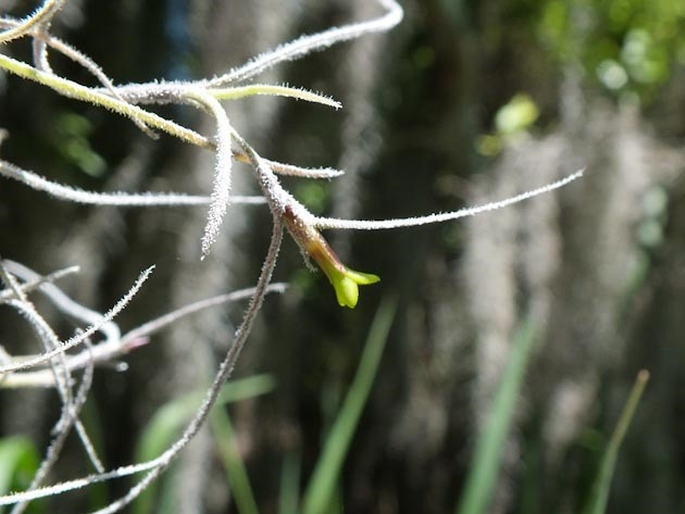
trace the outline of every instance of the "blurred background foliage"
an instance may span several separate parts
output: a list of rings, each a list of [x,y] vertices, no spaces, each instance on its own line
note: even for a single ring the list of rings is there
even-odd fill
[[[657,92],[657,88],[669,78],[674,65],[683,63],[685,56],[685,44],[681,35],[685,16],[685,7],[678,2],[670,1],[657,1],[653,2],[622,0],[599,2],[567,2],[557,0],[543,3],[542,12],[536,26],[541,42],[545,43],[562,60],[579,60],[590,75],[596,77],[607,90],[616,94],[629,92],[637,94],[641,100],[647,101]]]
[[[325,277],[305,270],[295,244],[285,243],[275,278],[293,284],[284,297],[269,299],[235,376],[242,379],[265,372],[267,384],[219,406],[219,414],[137,512],[286,512],[411,513],[478,512],[519,514],[594,512],[592,491],[605,471],[610,438],[640,368],[652,376],[618,455],[606,511],[625,514],[682,512],[685,507],[685,374],[685,180],[685,3],[679,0],[404,0],[405,22],[389,35],[366,37],[269,71],[259,80],[308,87],[337,97],[346,107],[338,113],[286,100],[260,97],[228,105],[233,125],[266,157],[308,166],[337,166],[348,173],[332,182],[285,181],[290,189],[315,211],[343,217],[383,218],[442,211],[516,194],[585,167],[586,177],[564,190],[503,211],[447,225],[387,232],[327,234],[336,250],[351,267],[380,274],[383,282],[365,290],[355,311],[341,310]],[[185,303],[254,283],[268,239],[268,212],[257,207],[229,208],[223,237],[208,260],[198,261],[204,209],[116,210],[66,205],[3,179],[0,185],[0,253],[44,273],[74,263],[83,267],[81,275],[62,284],[80,302],[104,310],[114,302],[141,269],[155,262],[156,273],[119,320],[127,328]],[[369,0],[329,1],[233,0],[71,1],[52,28],[94,59],[117,82],[212,76],[299,34],[374,15],[379,9]],[[0,78],[0,127],[9,130],[1,158],[61,182],[92,189],[210,191],[212,171],[209,156],[164,137],[153,142],[127,121],[2,74]],[[84,419],[108,468],[133,462],[145,441],[166,440],[187,414],[187,395],[206,387],[244,306],[208,311],[176,325],[126,357],[130,370],[99,369]],[[0,461],[0,488],[20,487],[44,447],[58,410],[53,391],[0,389],[0,452],[14,452]],[[100,507],[131,485],[119,481],[34,506],[35,512],[82,512]],[[12,354],[27,353],[36,341],[14,312],[0,311],[0,343]],[[84,475],[90,471],[75,439],[52,480]],[[213,126],[192,111],[178,108],[159,111],[211,135]],[[2,13],[26,14],[35,2],[0,0]],[[237,192],[257,191],[247,168],[236,168]],[[57,60],[54,69],[80,80],[91,81],[71,63]],[[29,59],[30,47],[20,42],[2,50]],[[469,477],[479,465],[490,471],[484,483]],[[66,335],[74,328],[54,314],[54,326]],[[491,448],[489,467],[473,461]]]

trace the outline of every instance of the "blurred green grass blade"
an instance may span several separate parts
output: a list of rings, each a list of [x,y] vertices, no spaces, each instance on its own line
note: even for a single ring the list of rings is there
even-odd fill
[[[189,420],[199,406],[204,396],[203,392],[187,394],[171,401],[157,411],[146,427],[137,445],[135,453],[137,462],[144,462],[155,458],[168,448],[179,434],[182,428]],[[229,382],[223,387],[216,404],[220,405],[264,394],[272,390],[275,386],[275,380],[270,375],[258,375]],[[148,514],[152,513],[157,488],[154,483],[133,503],[133,514]]]
[[[279,505],[278,514],[299,514],[299,492],[301,473],[301,452],[299,451],[290,451],[286,453],[283,463],[282,468],[279,492]]]
[[[211,413],[210,421],[219,450],[220,457],[226,471],[228,480],[239,514],[258,514],[258,509],[244,462],[241,456],[236,437],[228,413],[222,409],[216,409]]]
[[[649,371],[641,370],[637,377],[606,449],[599,468],[598,474],[593,485],[591,497],[584,512],[588,514],[601,514],[605,512],[612,480],[620,448],[641,398],[649,378]]]
[[[0,495],[8,494],[12,490],[21,490],[28,486],[39,466],[39,457],[38,452],[30,439],[22,436],[12,436],[0,440]]]
[[[136,455],[136,462],[142,462],[156,458],[171,444],[181,428],[190,418],[199,406],[204,396],[203,392],[187,394],[171,401],[158,410],[148,424],[137,446]],[[259,375],[237,380],[228,383],[223,387],[216,404],[220,405],[264,394],[271,391],[276,386],[273,378],[267,375]]]
[[[507,435],[509,431],[513,415],[535,338],[534,327],[531,316],[527,315],[521,322],[517,329],[508,362],[497,390],[486,422],[476,444],[473,461],[466,480],[460,501],[457,505],[456,514],[482,514],[487,511],[498,476]]]
[[[332,511],[330,507],[337,493],[337,485],[342,467],[355,431],[374,382],[382,355],[396,311],[396,301],[386,299],[382,303],[375,316],[368,335],[358,369],[338,415],[325,441],[322,453],[316,465],[304,495],[302,514],[327,514]]]

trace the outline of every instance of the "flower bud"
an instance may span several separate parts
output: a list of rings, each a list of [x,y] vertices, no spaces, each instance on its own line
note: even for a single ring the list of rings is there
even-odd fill
[[[316,228],[306,224],[288,207],[282,216],[288,230],[300,247],[305,256],[315,261],[325,274],[334,288],[339,306],[354,308],[358,302],[359,292],[358,286],[372,284],[380,281],[379,277],[375,275],[356,271],[346,267],[339,259],[328,243]]]

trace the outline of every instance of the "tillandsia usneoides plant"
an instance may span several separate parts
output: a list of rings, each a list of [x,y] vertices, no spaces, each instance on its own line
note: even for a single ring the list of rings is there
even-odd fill
[[[388,31],[400,22],[404,13],[395,0],[378,0],[378,17],[299,37],[251,59],[247,63],[212,79],[180,81],[159,81],[116,86],[97,63],[76,48],[51,34],[51,23],[70,0],[46,0],[32,13],[20,19],[0,13],[0,43],[6,48],[19,39],[30,40],[33,52],[32,62],[19,61],[8,52],[0,52],[0,67],[3,71],[43,85],[64,96],[101,107],[128,118],[152,138],[162,131],[186,143],[214,151],[213,189],[207,197],[175,193],[96,193],[53,182],[5,160],[0,160],[0,174],[61,200],[98,206],[147,207],[209,206],[205,230],[197,236],[203,259],[211,252],[229,204],[265,204],[272,216],[272,229],[269,248],[254,288],[207,299],[148,322],[123,334],[114,319],[144,284],[154,268],[145,269],[127,293],[106,313],[96,312],[68,297],[54,282],[79,271],[76,266],[42,276],[19,263],[8,260],[0,261],[0,275],[5,287],[0,292],[0,302],[19,312],[29,323],[42,346],[37,354],[17,357],[0,350],[0,388],[55,387],[63,408],[42,462],[30,485],[24,490],[0,497],[0,505],[14,505],[12,513],[21,513],[32,500],[62,494],[101,482],[135,474],[144,475],[126,494],[96,512],[105,513],[118,512],[140,495],[172,462],[203,426],[224,382],[229,378],[267,293],[284,291],[285,285],[270,283],[283,236],[286,231],[298,245],[308,266],[310,259],[319,266],[332,284],[339,306],[353,308],[358,304],[359,286],[379,282],[378,276],[349,269],[340,260],[320,232],[327,229],[382,230],[444,222],[499,209],[561,187],[582,176],[582,170],[557,181],[507,199],[457,211],[403,219],[371,220],[349,220],[315,216],[282,185],[278,175],[291,175],[308,179],[335,178],[344,172],[329,168],[312,169],[273,161],[262,156],[233,128],[222,102],[257,95],[279,95],[340,109],[339,102],[318,93],[277,84],[246,83],[271,67],[364,35]],[[155,459],[107,471],[102,464],[79,417],[98,364],[109,362],[147,343],[150,334],[186,315],[211,306],[249,297],[249,305],[201,406],[176,442]],[[66,436],[75,430],[93,466],[94,473],[78,479],[45,486],[46,477],[59,458]],[[199,109],[215,121],[216,133],[208,136],[145,109],[148,105],[186,105]],[[28,298],[33,291],[39,291],[62,313],[81,322],[84,327],[68,340],[62,340]],[[236,160],[248,164],[261,188],[262,196],[248,197],[231,194],[232,163]],[[101,85],[92,88],[54,72],[49,62],[55,52],[71,60],[91,74]],[[83,370],[79,384],[73,372]]]

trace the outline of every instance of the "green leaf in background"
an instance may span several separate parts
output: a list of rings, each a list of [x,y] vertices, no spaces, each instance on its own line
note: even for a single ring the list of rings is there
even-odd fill
[[[22,490],[29,485],[39,465],[39,455],[34,445],[28,438],[21,436],[15,436],[6,438],[0,440],[0,494],[4,495],[13,490]]]
[[[376,376],[382,355],[396,311],[396,301],[386,299],[379,308],[371,326],[357,372],[346,396],[341,409],[325,441],[322,453],[315,467],[305,492],[302,507],[302,514],[327,514],[334,512],[333,501],[338,491],[338,483],[343,464]]]
[[[605,512],[612,480],[620,447],[639,403],[650,375],[645,369],[638,374],[633,387],[603,456],[590,498],[585,510],[585,514],[601,514]]]
[[[534,327],[530,314],[520,324],[515,335],[508,363],[494,397],[491,410],[476,445],[472,464],[459,502],[456,510],[457,514],[483,514],[487,511],[499,472],[507,435],[510,429],[513,416],[535,339]]]
[[[637,94],[641,101],[649,100],[659,85],[665,82],[685,59],[685,10],[680,0],[604,0],[600,2],[570,2],[566,0],[547,0],[539,3],[542,9],[537,29],[538,39],[563,61],[574,61],[581,65],[589,76],[595,76],[607,90],[619,96],[627,92]]]
[[[299,492],[301,473],[301,463],[302,457],[300,451],[291,450],[285,454],[285,456],[282,467],[279,495],[279,514],[299,514]]]
[[[520,132],[526,130],[535,123],[539,115],[539,111],[536,104],[529,95],[519,93],[512,97],[510,101],[499,109],[495,116],[495,126],[498,134],[503,135],[512,135]]]
[[[91,147],[89,139],[93,130],[92,124],[86,117],[73,113],[62,113],[54,117],[53,126],[53,136],[57,149],[65,160],[89,176],[98,178],[104,176],[107,169],[107,162]]]
[[[482,156],[495,157],[500,153],[508,143],[514,142],[534,124],[539,116],[539,110],[536,103],[528,94],[518,93],[511,98],[509,102],[502,106],[497,112],[494,119],[495,129],[495,134],[480,134],[475,143],[476,149]]]
[[[0,495],[5,495],[12,491],[25,490],[30,484],[40,464],[40,457],[36,448],[30,439],[22,436],[13,436],[0,439]],[[25,512],[29,513],[45,512],[40,502],[33,502]]]
[[[211,424],[219,450],[220,457],[226,471],[227,479],[239,513],[244,514],[258,514],[258,507],[249,480],[247,472],[228,413],[220,409],[215,409],[210,416]]]
[[[201,403],[204,393],[198,392],[175,399],[160,408],[147,425],[140,439],[136,449],[136,462],[144,462],[156,458],[172,444],[184,426],[191,418]],[[228,383],[223,387],[215,406],[261,395],[273,390],[276,381],[270,376],[264,374],[237,380]],[[133,513],[138,514],[149,514],[153,512],[156,490],[154,483],[142,494],[134,504]]]

